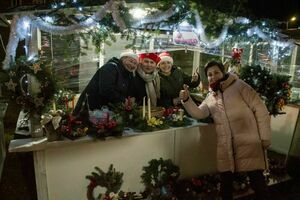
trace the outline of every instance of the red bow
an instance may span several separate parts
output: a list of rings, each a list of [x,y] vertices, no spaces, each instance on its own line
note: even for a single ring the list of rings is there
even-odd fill
[[[243,49],[241,48],[233,48],[232,50],[232,54],[231,55],[233,59],[237,60],[241,60],[241,56],[243,52]]]

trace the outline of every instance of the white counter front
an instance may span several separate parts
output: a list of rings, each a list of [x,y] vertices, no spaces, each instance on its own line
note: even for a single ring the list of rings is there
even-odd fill
[[[150,132],[136,132],[128,131],[121,137],[104,140],[93,139],[88,136],[73,141],[66,139],[62,141],[48,142],[46,138],[17,140],[10,141],[9,152],[18,152],[33,151],[38,195],[38,200],[81,200],[86,199],[87,186],[90,181],[84,177],[91,174],[95,166],[97,166],[106,172],[111,163],[117,171],[124,172],[122,190],[125,191],[138,192],[143,191],[144,187],[141,183],[142,168],[147,165],[150,160],[159,158],[170,159],[180,168],[181,178],[193,177],[202,174],[216,172],[216,134],[214,130],[214,126],[201,123],[194,122],[192,126],[176,128],[170,128],[165,130]]]

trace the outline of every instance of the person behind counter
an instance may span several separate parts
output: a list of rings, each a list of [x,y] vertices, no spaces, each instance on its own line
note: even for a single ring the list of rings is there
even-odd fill
[[[271,133],[269,112],[257,93],[248,84],[241,80],[236,75],[229,73],[225,74],[223,64],[211,60],[205,67],[205,73],[208,78],[210,88],[210,92],[206,98],[198,108],[190,97],[186,85],[179,95],[184,107],[191,116],[198,119],[201,119],[211,115],[214,120],[217,134],[217,167],[221,174],[221,195],[222,199],[233,199],[233,177],[235,172],[247,172],[250,178],[250,185],[255,192],[256,198],[262,200],[268,198],[267,188],[263,174],[263,170],[266,169],[267,160],[265,151],[270,145],[270,133]]]
[[[141,53],[143,54],[139,54],[139,65],[137,69],[137,74],[134,78],[133,83],[133,97],[135,97],[135,99],[138,105],[142,105],[143,99],[144,97],[149,98],[151,102],[151,106],[156,107],[157,105],[157,101],[160,97],[160,80],[156,66],[160,59],[157,54],[153,53]]]
[[[178,97],[179,93],[183,88],[183,84],[187,84],[189,87],[194,88],[198,86],[200,82],[199,74],[194,72],[194,76],[190,76],[185,73],[179,68],[173,65],[173,59],[169,53],[168,52],[164,52],[159,55],[160,59],[159,63],[157,65],[159,69],[160,81],[160,102],[159,104],[164,107],[168,107],[177,106],[181,104],[181,102],[179,96]]]
[[[83,105],[87,104],[89,110],[100,109],[103,105],[107,105],[109,103],[116,103],[125,102],[125,100],[130,94],[130,84],[133,78],[134,73],[137,68],[138,64],[138,57],[135,53],[129,52],[125,52],[120,55],[120,59],[114,57],[111,59],[99,69],[97,71],[81,94],[73,112],[73,115],[78,115],[81,110]]]

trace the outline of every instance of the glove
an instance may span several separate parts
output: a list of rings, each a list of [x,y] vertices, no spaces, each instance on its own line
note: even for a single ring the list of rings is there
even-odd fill
[[[264,149],[267,149],[271,144],[270,140],[261,140],[262,145]]]

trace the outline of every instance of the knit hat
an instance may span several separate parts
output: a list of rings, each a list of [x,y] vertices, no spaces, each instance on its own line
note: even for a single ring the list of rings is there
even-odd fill
[[[163,61],[168,61],[172,64],[170,65],[173,65],[173,59],[169,53],[168,52],[164,52],[160,54],[159,53],[160,60],[158,64],[156,65],[160,66],[158,65]]]
[[[157,64],[160,60],[160,57],[155,53],[141,53],[143,54],[139,54],[139,58],[141,59],[148,58],[152,60]]]
[[[136,59],[138,62],[138,55],[133,52],[124,52],[120,54],[120,58],[125,57],[130,57]]]

